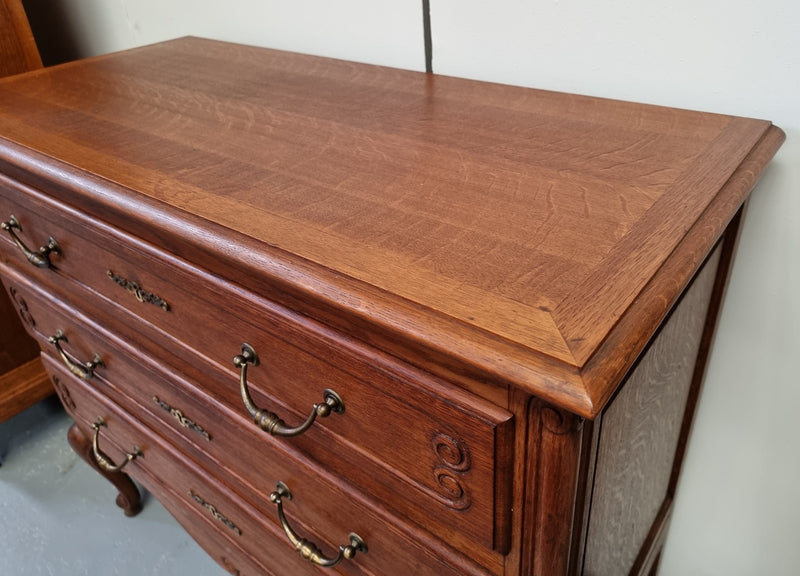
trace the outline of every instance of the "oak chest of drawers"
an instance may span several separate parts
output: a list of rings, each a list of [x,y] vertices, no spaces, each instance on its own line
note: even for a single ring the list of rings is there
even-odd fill
[[[218,562],[234,574],[490,575],[645,574],[655,570],[746,197],[784,137],[767,122],[474,82],[188,38],[23,75],[0,83],[0,274],[74,422],[68,438],[76,451],[120,488],[119,505],[133,515],[141,504],[132,477],[155,495]]]

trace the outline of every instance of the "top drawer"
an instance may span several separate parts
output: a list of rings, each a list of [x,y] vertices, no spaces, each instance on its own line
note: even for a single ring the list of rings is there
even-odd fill
[[[509,543],[513,429],[510,413],[434,378],[154,248],[138,239],[9,180],[0,180],[0,216],[5,222],[14,213],[22,228],[14,232],[33,250],[53,236],[62,253],[51,255],[52,268],[34,268],[5,231],[0,242],[0,253],[62,299],[80,306],[107,327],[135,342],[144,352],[173,366],[210,394],[247,417],[240,394],[240,369],[231,362],[246,341],[258,353],[260,365],[247,367],[247,385],[255,406],[277,413],[290,427],[303,421],[329,388],[341,398],[345,411],[318,419],[303,435],[285,440],[372,493],[411,518],[422,522],[434,515],[486,549],[504,553]]]

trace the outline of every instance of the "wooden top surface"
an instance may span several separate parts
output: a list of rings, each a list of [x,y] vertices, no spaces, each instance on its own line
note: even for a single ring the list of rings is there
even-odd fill
[[[23,75],[0,83],[0,158],[46,166],[48,156],[81,170],[52,171],[49,177],[67,186],[81,173],[91,174],[197,217],[258,242],[271,261],[305,262],[306,291],[340,290],[337,305],[367,318],[372,314],[393,332],[407,333],[482,366],[486,372],[586,415],[596,415],[625,366],[587,378],[587,367],[664,266],[700,225],[719,229],[692,241],[696,270],[782,140],[782,133],[768,122],[491,84],[188,38]],[[688,279],[685,273],[657,295],[669,305],[678,297]],[[628,367],[645,343],[628,343]],[[647,313],[648,326],[661,322]]]

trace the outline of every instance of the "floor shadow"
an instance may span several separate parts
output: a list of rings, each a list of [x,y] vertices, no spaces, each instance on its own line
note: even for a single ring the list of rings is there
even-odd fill
[[[44,427],[55,418],[63,418],[65,414],[64,410],[57,397],[53,396],[44,400],[0,424],[0,466],[6,458],[10,450],[29,442],[39,434],[44,432]]]

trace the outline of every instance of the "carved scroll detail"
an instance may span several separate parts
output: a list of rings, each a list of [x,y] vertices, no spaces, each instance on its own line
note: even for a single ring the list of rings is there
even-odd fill
[[[572,544],[575,504],[574,500],[581,454],[581,446],[584,423],[582,418],[536,399],[531,399],[528,408],[528,453],[533,455],[526,473],[526,486],[532,487],[526,494],[523,511],[525,530],[522,536],[523,541],[522,574],[567,574]]]
[[[436,495],[442,503],[456,510],[465,510],[471,506],[471,497],[468,491],[462,483],[462,476],[471,470],[471,459],[467,445],[463,442],[443,433],[438,433],[432,440],[432,447],[440,463],[434,467],[433,475],[439,490]]]
[[[557,435],[561,435],[579,431],[583,424],[584,419],[567,413],[553,406],[543,406],[540,411],[540,416],[543,427],[549,433]]]
[[[27,303],[22,295],[18,291],[15,287],[10,287],[9,291],[12,298],[17,306],[18,314],[22,321],[28,325],[30,329],[35,329],[36,322],[29,310]]]
[[[52,380],[55,389],[61,401],[65,408],[71,411],[75,410],[76,406],[72,398],[68,388],[62,383],[60,379],[54,376]]]

